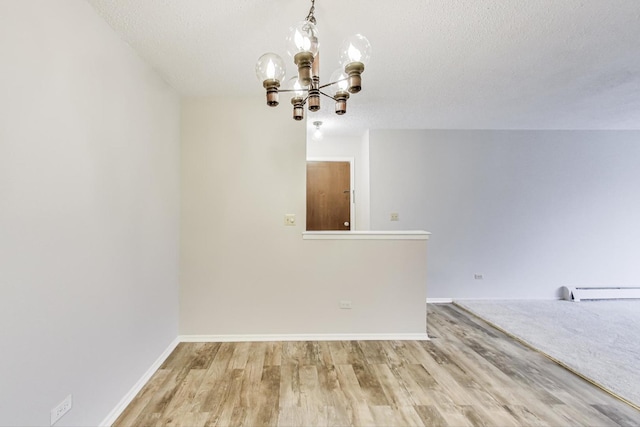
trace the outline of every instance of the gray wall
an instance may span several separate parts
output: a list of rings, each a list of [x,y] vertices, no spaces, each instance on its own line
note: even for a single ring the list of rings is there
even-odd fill
[[[429,242],[427,293],[429,298],[555,298],[560,286],[640,286],[640,266],[637,259],[637,244],[640,240],[640,131],[419,131],[371,130],[370,135],[371,229],[423,229],[433,233]],[[389,222],[390,212],[400,213],[400,222]],[[474,280],[475,273],[483,274],[484,280]]]
[[[157,77],[83,0],[67,1],[0,1],[0,252],[0,425],[50,425],[50,410],[71,393],[74,398],[74,407],[57,425],[98,425],[178,334],[179,100],[175,93]]]

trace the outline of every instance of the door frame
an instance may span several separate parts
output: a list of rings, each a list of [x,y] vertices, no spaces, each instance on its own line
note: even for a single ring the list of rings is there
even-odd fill
[[[305,162],[346,162],[350,163],[350,227],[350,231],[356,231],[356,215],[355,208],[356,210],[355,200],[355,157],[342,157],[322,156],[320,157],[308,157]],[[306,192],[305,194],[305,200],[306,198]]]

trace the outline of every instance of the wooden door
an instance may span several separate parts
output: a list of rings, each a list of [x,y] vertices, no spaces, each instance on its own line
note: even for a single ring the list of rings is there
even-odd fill
[[[307,230],[311,231],[334,230],[351,230],[351,195],[350,162],[308,161],[307,166]]]

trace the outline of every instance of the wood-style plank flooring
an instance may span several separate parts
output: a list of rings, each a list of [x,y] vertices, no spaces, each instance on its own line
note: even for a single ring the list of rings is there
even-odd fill
[[[249,343],[181,343],[118,419],[114,426],[455,426],[640,426],[640,412],[593,386],[534,351],[528,349],[476,318],[451,305],[428,305],[430,341],[259,342]]]

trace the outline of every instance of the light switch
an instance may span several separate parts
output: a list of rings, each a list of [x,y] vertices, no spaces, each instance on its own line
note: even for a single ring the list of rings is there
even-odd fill
[[[296,218],[295,214],[285,214],[284,221],[284,225],[287,226],[295,226],[296,224]]]

